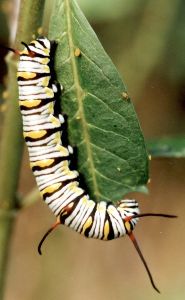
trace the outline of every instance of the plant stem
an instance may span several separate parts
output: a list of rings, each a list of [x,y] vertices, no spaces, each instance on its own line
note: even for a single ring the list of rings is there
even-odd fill
[[[3,299],[5,284],[5,279],[7,267],[8,256],[11,234],[14,223],[15,217],[14,213],[17,206],[16,193],[18,186],[23,146],[22,131],[22,127],[19,109],[18,108],[18,97],[16,75],[16,64],[15,55],[7,55],[8,71],[9,78],[7,91],[9,96],[7,102],[7,110],[4,122],[4,129],[2,133],[2,139],[0,153],[0,173],[1,171],[0,180],[0,246],[1,244],[0,253],[0,299]],[[42,23],[42,17],[44,9],[45,0],[21,0],[20,12],[15,44],[15,49],[20,48],[20,42],[23,41],[27,42],[33,38],[33,34],[37,33],[38,28]]]
[[[33,188],[24,198],[23,197],[21,202],[22,206],[23,207],[27,207],[31,205],[37,201],[37,200],[41,198],[38,188],[36,187],[37,188]]]

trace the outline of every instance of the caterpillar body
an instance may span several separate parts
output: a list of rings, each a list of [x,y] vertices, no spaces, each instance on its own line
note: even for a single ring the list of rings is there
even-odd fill
[[[57,218],[56,222],[46,233],[40,243],[38,249],[41,255],[41,245],[48,234],[59,224],[63,224],[88,237],[107,241],[113,239],[118,238],[127,234],[132,241],[146,269],[153,287],[158,293],[159,291],[155,285],[153,279],[135,238],[132,232],[139,218],[139,217],[150,216],[175,217],[171,215],[147,213],[148,214],[140,214],[138,204],[136,200],[124,199],[115,204],[102,201],[98,203],[90,199],[87,193],[83,188],[79,186],[79,175],[77,171],[70,168],[70,156],[72,152],[72,147],[68,145],[63,141],[62,134],[65,121],[59,109],[57,96],[58,86],[55,81],[53,53],[56,46],[54,42],[43,37],[32,41],[29,45],[22,43],[25,47],[23,51],[20,51],[8,48],[20,56],[18,67],[17,77],[19,90],[19,102],[23,123],[23,133],[28,149],[31,167],[41,194],[43,198]]]
[[[134,200],[122,200],[117,206],[103,201],[97,203],[89,198],[88,194],[79,186],[77,171],[70,170],[69,163],[69,159],[71,148],[70,146],[66,147],[62,144],[62,133],[61,131],[64,118],[55,110],[57,87],[53,80],[51,72],[51,58],[50,51],[53,44],[45,38],[30,42],[29,50],[26,48],[21,52],[17,75],[19,88],[19,103],[23,121],[23,125],[24,137],[28,147],[31,167],[36,179],[39,190],[44,200],[49,206],[55,215],[60,218],[60,222],[74,229],[85,236],[99,239],[108,240],[117,238],[126,234],[127,229],[123,221],[128,216],[139,214],[138,203]],[[132,230],[135,226],[137,219],[133,219],[128,222]]]

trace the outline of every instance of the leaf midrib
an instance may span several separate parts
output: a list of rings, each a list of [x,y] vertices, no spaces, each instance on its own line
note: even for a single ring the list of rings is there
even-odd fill
[[[78,69],[76,63],[74,54],[75,46],[73,42],[72,34],[71,17],[70,0],[65,0],[66,13],[67,25],[67,34],[68,38],[70,55],[71,61],[72,71],[74,80],[74,84],[76,92],[76,96],[78,103],[79,110],[78,114],[80,118],[82,126],[82,129],[84,133],[84,138],[87,151],[87,158],[89,162],[89,169],[90,171],[93,184],[93,192],[95,196],[96,199],[98,199],[100,195],[100,191],[99,191],[95,173],[95,167],[94,165],[90,139],[87,126],[87,120],[86,122],[83,106],[83,101],[85,97],[85,94],[82,87],[81,87],[78,74]]]

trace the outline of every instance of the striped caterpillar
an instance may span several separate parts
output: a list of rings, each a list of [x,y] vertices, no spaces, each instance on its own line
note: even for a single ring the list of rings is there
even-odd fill
[[[105,241],[118,238],[127,234],[133,243],[145,267],[152,285],[157,292],[159,291],[154,282],[152,276],[135,238],[133,234],[133,230],[139,218],[147,216],[176,217],[172,215],[147,213],[141,214],[136,200],[125,199],[120,201],[116,204],[108,203],[104,201],[96,202],[90,199],[86,191],[79,186],[79,176],[78,172],[70,168],[70,157],[72,154],[72,147],[67,145],[63,140],[62,134],[65,123],[64,118],[59,109],[58,86],[55,82],[53,56],[55,48],[55,42],[49,40],[45,37],[34,40],[29,44],[22,43],[25,47],[23,51],[7,48],[20,56],[18,67],[17,77],[19,89],[19,102],[23,123],[24,136],[28,149],[31,167],[41,194],[43,198],[57,218],[56,222],[46,233],[39,244],[38,249],[40,255],[43,242],[50,232],[60,224],[63,224],[73,229],[86,237],[99,239]]]

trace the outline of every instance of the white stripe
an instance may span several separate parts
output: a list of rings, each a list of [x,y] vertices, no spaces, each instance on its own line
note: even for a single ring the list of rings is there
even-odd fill
[[[93,210],[95,205],[96,205],[94,201],[90,200],[87,202],[87,206],[88,210],[87,209],[86,213],[81,221],[81,223],[78,229],[78,232],[81,232],[85,223],[91,214]],[[87,198],[90,196],[86,195]]]
[[[45,183],[49,183],[47,182],[57,178],[60,178],[61,174],[49,174],[47,175],[43,175],[36,178],[36,180],[38,184],[39,185]]]
[[[44,122],[46,118],[47,120],[48,116],[49,115],[45,115],[37,114],[36,115],[26,116],[28,115],[24,116],[24,114],[22,117],[23,121],[26,125],[27,122],[29,124],[31,122],[35,122],[35,124]]]
[[[65,225],[67,225],[68,226],[71,221],[72,223],[70,225],[71,228],[73,228],[77,225],[75,224],[79,225],[78,220],[78,219],[80,215],[80,214],[83,210],[83,208],[81,212],[81,208],[83,207],[83,202],[82,198],[81,198],[78,203],[74,210],[72,212],[69,216],[65,221]],[[84,193],[84,189],[83,191],[80,187],[78,193],[75,193],[76,195],[75,199],[76,198]],[[82,197],[86,197],[88,196],[84,196]]]
[[[51,77],[52,76],[45,76],[43,77],[31,80],[24,80],[26,81],[20,80],[18,81],[18,85],[21,86],[30,85],[45,86],[44,83],[45,80],[48,80],[49,81]]]
[[[35,95],[35,94],[33,95],[29,94],[31,95],[27,94],[29,95],[24,95],[20,94],[19,96],[19,100],[36,100],[52,98],[54,97],[54,94],[52,90],[50,91],[52,91],[51,94],[42,93],[40,94]]]
[[[28,146],[32,147],[46,144],[50,145],[55,144],[55,139],[56,135],[55,133],[53,134],[48,137],[44,139],[42,139],[38,141],[39,140],[33,141],[28,141],[26,142],[27,146]]]
[[[46,123],[48,124],[37,125],[33,126],[32,125],[28,126],[25,126],[23,123],[23,128],[25,132],[34,131],[44,130],[51,129],[60,128],[61,125],[59,123],[57,127],[55,124],[54,124],[50,122]]]
[[[46,114],[48,115],[48,111],[50,104],[51,103],[47,103],[47,104],[40,107],[41,108],[29,109],[30,110],[25,110],[21,108],[21,112],[23,116],[24,117],[29,116],[31,114],[47,115]],[[54,107],[53,110],[54,112]]]
[[[34,175],[37,176],[48,175],[46,174],[54,173],[54,172],[58,174],[59,172],[60,174],[60,169],[64,168],[63,167],[62,163],[63,165],[64,161],[65,163],[66,161],[67,160],[63,161],[57,164],[51,168],[52,167],[49,167],[46,169],[34,171]]]
[[[68,175],[66,175],[60,174],[60,177],[56,179],[52,180],[50,180],[50,184],[48,185],[48,182],[44,184],[40,185],[39,184],[39,188],[41,191],[46,188],[46,187],[50,185],[50,186],[55,183],[62,183],[66,181],[67,180],[75,179],[77,176],[75,173],[75,170],[72,174]]]
[[[57,149],[56,145],[52,145],[48,146],[40,146],[32,147],[28,147],[28,151],[30,156],[38,155],[43,154],[49,153],[57,151]]]
[[[125,228],[123,222],[123,221],[116,208],[114,205],[109,205],[107,209],[107,212],[111,220],[114,232],[115,237],[118,237],[118,232],[119,232],[121,236],[125,234],[126,232],[125,233]]]
[[[72,200],[74,200],[83,193],[83,190],[81,189],[79,189],[79,191],[76,195],[76,192],[74,195],[74,193],[70,196],[67,198],[64,196],[63,197],[58,199],[61,202],[59,203],[54,207],[53,205],[53,211],[55,211],[55,215],[59,215],[58,214],[61,210],[63,208],[72,202],[74,201]],[[63,200],[61,199],[63,198]]]
[[[30,156],[30,162],[35,162],[39,160],[39,161],[55,158],[60,157],[64,158],[62,157],[66,157],[68,156],[67,152],[65,155],[62,155],[58,150],[58,152],[43,154],[44,155],[39,155],[39,157],[37,156]]]
[[[42,69],[48,68],[48,69],[50,68],[46,65],[44,65],[44,68],[43,67],[43,65],[38,62],[33,61],[33,60],[26,61],[25,62],[24,57],[22,57],[19,62],[18,65],[18,72],[24,71],[29,72],[30,69],[34,69],[37,70]]]
[[[23,61],[26,62],[30,61],[34,62],[38,62],[40,64],[45,65],[49,63],[50,62],[50,58],[48,56],[44,57],[40,57],[36,56],[32,57],[27,55],[28,56],[22,56],[21,59],[22,63]]]
[[[45,87],[32,85],[31,86],[27,85],[25,86],[19,86],[19,94],[24,95],[28,95],[32,94],[30,95],[41,93],[45,93]]]
[[[95,229],[97,221],[97,215],[95,211],[95,213],[93,223],[90,231],[89,232],[88,236],[91,237],[95,237]]]
[[[48,204],[52,201],[55,201],[56,199],[60,199],[58,198],[62,196],[61,195],[65,193],[65,191],[69,189],[74,183],[71,182],[69,183],[60,189],[60,190],[56,192],[52,195],[46,198],[45,202]],[[75,183],[77,183],[76,181]]]
[[[50,43],[49,39],[45,38],[41,38],[38,40],[42,40],[40,41],[44,42],[46,48],[49,49],[50,49],[51,45],[51,41]]]
[[[105,202],[103,201],[102,200],[99,204],[99,215],[100,223],[99,228],[100,226],[99,230],[99,234],[98,238],[101,239],[103,237],[104,233],[104,225],[106,213],[106,208],[107,206]]]
[[[39,49],[34,46],[30,45],[28,45],[30,50],[34,52],[42,55],[46,55],[44,51],[41,49],[43,49],[45,48]],[[21,56],[21,58],[24,58],[24,56]]]

